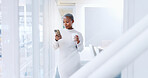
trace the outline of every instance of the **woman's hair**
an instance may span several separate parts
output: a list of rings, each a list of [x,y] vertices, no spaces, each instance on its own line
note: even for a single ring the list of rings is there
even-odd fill
[[[68,13],[63,16],[65,17],[69,17],[73,22],[74,18],[73,15],[69,13]]]

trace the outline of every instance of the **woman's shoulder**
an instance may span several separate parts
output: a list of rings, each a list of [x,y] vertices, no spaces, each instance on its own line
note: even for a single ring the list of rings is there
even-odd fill
[[[76,32],[81,33],[81,32],[75,29],[73,30]]]
[[[82,33],[74,29],[73,32],[79,34],[80,34]]]

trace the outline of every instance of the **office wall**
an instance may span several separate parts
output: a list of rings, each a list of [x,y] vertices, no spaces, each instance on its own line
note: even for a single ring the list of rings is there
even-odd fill
[[[109,40],[113,41],[115,40],[121,35],[122,31],[122,13],[119,12],[119,10],[117,11],[111,8],[99,7],[85,7],[85,44],[87,47],[90,43],[91,44],[95,46],[101,46],[102,42],[101,44],[102,40]],[[120,16],[117,15],[119,14]]]
[[[148,78],[148,73],[147,75],[148,71],[148,63],[146,59],[148,59],[148,50],[147,52],[141,55],[134,63],[134,78]],[[148,4],[147,6],[148,0],[135,0],[135,12],[134,16],[135,14],[134,19],[135,17],[134,22],[136,23],[137,22],[146,15],[148,14]]]
[[[122,22],[123,6],[123,0],[90,0],[92,1],[88,0],[81,0],[77,2],[74,10],[75,20],[75,24],[74,24],[76,29],[81,32],[84,38],[84,45],[85,43],[87,47],[89,43],[90,45],[91,43],[96,46],[100,46],[100,41],[104,39],[106,40],[114,40],[121,35],[122,29],[122,25],[120,24],[122,24],[121,20]],[[111,34],[113,34],[117,31],[118,32],[120,33],[114,35],[115,36],[110,36],[111,33],[104,33],[106,32],[103,30],[109,31],[107,30],[111,31],[113,30],[108,30],[111,28],[108,28],[109,26],[110,25],[104,22],[108,22],[112,25],[115,30],[116,31]],[[107,13],[104,11],[107,15],[105,18],[105,14],[101,13],[103,14],[99,13],[103,11],[100,11],[104,8],[108,8],[109,10],[107,11],[112,12],[116,13],[115,14],[115,17],[108,15],[111,14],[111,15],[114,13]],[[99,31],[96,31],[96,33],[100,33],[102,34],[98,34],[96,39],[94,38],[96,35],[91,33],[97,29],[101,28],[100,27],[103,27],[103,29]],[[93,20],[102,21],[104,21],[101,23],[97,22],[93,22]],[[93,38],[91,39],[89,39],[90,37],[89,38],[90,34],[92,38],[93,35]],[[95,28],[94,30],[90,30],[92,29],[89,29],[94,27]],[[107,16],[109,16],[109,18],[108,20]],[[111,21],[113,22],[111,24],[110,20]],[[103,16],[104,14],[104,17],[101,17]],[[114,20],[111,20],[112,18]],[[92,23],[93,25],[93,26],[91,25]],[[102,26],[106,25],[105,26],[105,27]],[[107,36],[106,34],[107,34],[109,35]],[[98,39],[99,39],[101,40],[96,40]],[[105,20],[100,20],[103,19]],[[89,27],[90,27],[90,28],[86,28]],[[102,9],[100,9],[101,7]],[[92,18],[92,22],[91,20]],[[101,26],[99,27],[97,26]],[[102,33],[103,31],[103,35]],[[91,22],[88,22],[89,21]],[[103,37],[104,35],[104,38]]]
[[[148,14],[148,4],[147,6],[148,1],[146,0],[124,0],[124,31],[126,31],[130,28],[136,23],[140,20],[146,15]],[[147,50],[144,54],[140,55],[141,56],[137,58],[133,63],[129,64],[122,73],[122,75],[123,77],[121,78],[148,78],[148,63],[146,59],[148,59],[148,52]]]

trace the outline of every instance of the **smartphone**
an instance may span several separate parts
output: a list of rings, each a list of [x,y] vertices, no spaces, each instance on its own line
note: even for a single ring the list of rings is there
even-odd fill
[[[60,32],[57,28],[55,31],[54,29],[55,34],[59,36],[61,36]]]

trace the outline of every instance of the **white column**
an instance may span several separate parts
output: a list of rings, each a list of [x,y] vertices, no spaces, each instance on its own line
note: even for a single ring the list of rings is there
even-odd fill
[[[147,27],[148,23],[147,24],[148,16],[148,15],[144,18],[134,26],[128,31],[119,38],[102,52],[103,53],[99,55],[90,62],[84,66],[74,74],[73,74],[71,78],[87,78],[92,72],[96,70],[96,68],[98,68],[108,60],[121,49],[134,39],[136,38],[136,36],[143,32]],[[88,71],[85,70],[90,70]]]
[[[17,78],[21,77],[19,75],[20,68],[19,70],[20,65],[19,58],[20,60],[19,55],[19,32],[18,17],[18,0],[2,0],[2,50],[3,54],[2,58],[3,64],[2,66],[3,70],[2,78]]]
[[[135,19],[134,21],[135,17],[135,0],[124,0],[124,11],[123,24],[123,33],[127,31],[129,29],[135,24]],[[134,78],[134,71],[133,73],[134,69],[134,63],[131,63],[131,64],[127,66],[123,71],[122,69],[122,76],[121,74],[122,78]]]
[[[49,27],[48,25],[49,29],[49,32],[48,30],[49,36],[48,40],[49,38],[49,47],[48,45],[49,49],[49,62],[50,60],[49,65],[49,78],[54,78],[55,72],[55,53],[53,49],[53,45],[54,35],[53,37],[54,32],[53,27],[57,25],[54,24],[61,21],[58,21],[54,20],[57,19],[57,15],[58,16],[56,12],[56,9],[59,9],[57,8],[56,7],[56,3],[55,0],[49,0],[49,21],[48,19],[49,23]]]
[[[134,21],[135,17],[134,19],[135,15],[134,17],[135,11],[135,7],[134,3],[135,5],[135,0],[124,0],[124,13],[123,17],[124,15],[123,19],[123,23],[124,21],[123,26],[123,32],[125,32],[135,24],[135,19]]]
[[[49,16],[49,0],[44,0],[43,4],[44,6],[44,7],[43,11],[44,9],[43,14],[43,42],[44,52],[43,50],[44,56],[44,78],[49,78],[49,47],[50,49],[49,44],[49,35],[50,37],[49,32],[49,28],[50,30],[49,25],[49,21],[50,23]]]
[[[135,60],[139,56],[143,53],[147,51],[148,49],[148,41],[147,43],[148,38],[147,33],[148,35],[148,27],[147,30],[146,30],[132,41],[126,46],[122,49],[116,54],[105,63],[94,71],[88,78],[113,78],[123,69],[129,64]]]
[[[32,13],[32,25],[33,23],[32,27],[33,25],[32,30],[32,34],[33,32],[32,36],[33,38],[32,37],[33,41],[32,39],[33,43],[33,78],[40,78],[40,36],[39,31],[40,33],[39,28],[39,9],[40,7],[39,0],[32,0],[32,6],[33,4]]]

